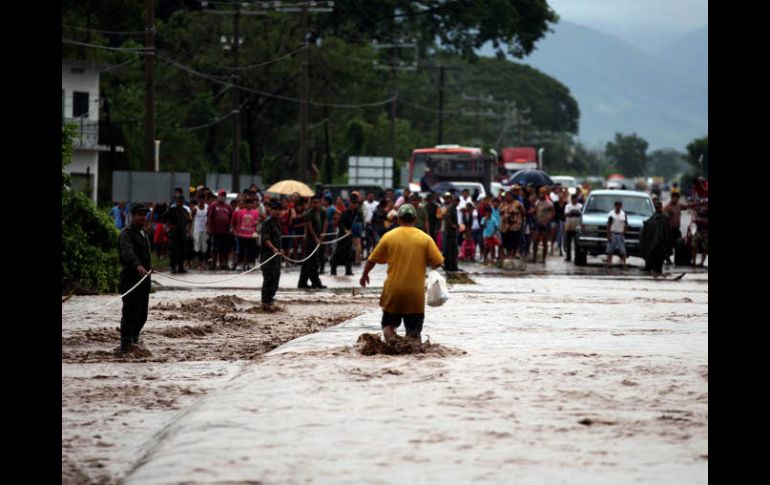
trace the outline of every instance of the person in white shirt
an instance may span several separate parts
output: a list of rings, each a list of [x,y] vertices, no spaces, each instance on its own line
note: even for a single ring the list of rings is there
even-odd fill
[[[192,214],[193,227],[192,229],[194,245],[194,250],[199,259],[199,270],[203,270],[206,259],[206,255],[208,247],[207,220],[208,205],[205,202],[204,198],[200,197],[196,206],[193,207]]]
[[[626,251],[624,235],[628,227],[626,214],[622,209],[622,201],[615,201],[615,209],[608,214],[607,233],[608,242],[607,247],[607,251],[608,257],[606,262],[611,266],[614,251],[616,250],[620,253],[621,263],[625,268],[627,255]]]
[[[473,200],[471,197],[471,191],[467,189],[463,189],[462,196],[461,194],[460,199],[457,203],[457,223],[462,225],[463,221],[463,210],[467,207],[469,202],[473,206]]]
[[[583,204],[579,203],[577,194],[571,194],[570,201],[565,207],[565,214],[566,254],[565,261],[571,261],[572,249],[573,241],[575,240],[576,232],[582,213]]]
[[[367,200],[362,203],[365,209],[365,219],[364,221],[367,226],[371,223],[373,215],[375,211],[379,205],[379,201],[376,201],[374,192],[369,192],[367,195]]]

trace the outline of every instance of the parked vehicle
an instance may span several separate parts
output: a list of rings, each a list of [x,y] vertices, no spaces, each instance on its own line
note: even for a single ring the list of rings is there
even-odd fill
[[[560,184],[564,187],[567,187],[570,195],[575,194],[578,186],[578,182],[576,178],[571,176],[551,176],[551,178],[555,184]]]
[[[614,203],[620,200],[623,204],[622,210],[627,214],[628,229],[625,235],[625,242],[627,255],[641,257],[639,242],[644,221],[654,213],[653,201],[649,194],[643,192],[622,190],[594,190],[589,195],[583,208],[581,219],[576,236],[576,248],[574,260],[576,266],[585,265],[589,254],[595,256],[606,253],[607,239],[607,224],[610,211],[614,210]]]

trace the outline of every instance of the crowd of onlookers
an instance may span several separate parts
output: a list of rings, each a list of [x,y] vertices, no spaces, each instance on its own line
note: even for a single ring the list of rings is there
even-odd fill
[[[535,262],[542,247],[542,262],[549,251],[571,259],[575,233],[590,186],[579,187],[571,194],[567,188],[557,184],[549,187],[514,186],[498,194],[472,194],[467,190],[437,194],[430,192],[414,193],[407,189],[364,193],[352,192],[334,196],[328,191],[320,195],[323,224],[322,239],[328,241],[350,232],[352,241],[350,259],[353,265],[360,265],[385,233],[398,226],[397,210],[403,203],[411,203],[417,211],[416,226],[431,236],[451,260],[453,252],[459,262],[472,261],[501,265],[504,259],[522,259],[529,256]],[[297,194],[276,196],[263,192],[255,184],[229,201],[224,190],[215,191],[203,186],[191,189],[187,195],[178,187],[171,202],[149,203],[147,233],[157,258],[170,257],[173,272],[185,272],[193,267],[202,270],[246,270],[254,266],[259,255],[258,242],[260,225],[270,216],[270,200],[280,200],[282,208],[280,218],[283,251],[291,259],[303,258],[306,214],[310,209],[310,198]],[[130,206],[117,202],[109,213],[118,228],[124,227]],[[335,244],[324,246],[321,269],[335,251]],[[341,230],[340,220],[345,211],[350,211],[349,223]],[[450,260],[449,270],[455,263]]]

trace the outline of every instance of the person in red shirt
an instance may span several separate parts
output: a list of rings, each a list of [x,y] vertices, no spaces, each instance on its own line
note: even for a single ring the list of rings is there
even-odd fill
[[[208,226],[208,231],[212,236],[212,256],[215,267],[217,259],[219,259],[219,269],[224,270],[228,270],[229,237],[230,225],[232,217],[233,211],[232,207],[226,202],[226,190],[219,189],[217,201],[209,205],[207,222]]]
[[[239,239],[239,247],[238,262],[243,264],[243,271],[248,270],[254,262],[256,257],[256,240],[257,226],[260,220],[260,214],[255,205],[255,200],[250,197],[245,201],[245,207],[237,212],[233,217],[233,225],[236,235]]]

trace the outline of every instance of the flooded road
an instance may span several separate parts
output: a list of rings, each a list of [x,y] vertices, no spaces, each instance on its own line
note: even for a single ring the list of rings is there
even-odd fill
[[[337,483],[499,483],[514,480],[518,483],[705,483],[708,469],[708,270],[690,271],[680,280],[655,279],[638,271],[587,267],[583,275],[568,274],[570,266],[553,256],[538,274],[503,272],[476,265],[466,265],[474,284],[454,285],[447,305],[427,309],[423,336],[448,351],[431,354],[363,356],[355,346],[360,334],[379,332],[380,313],[375,302],[385,271],[379,265],[371,277],[375,290],[353,294],[354,279],[323,280],[338,291],[307,295],[282,289],[277,296],[296,318],[280,318],[287,323],[320,316],[329,307],[359,315],[290,341],[266,353],[255,350],[249,358],[227,361],[235,356],[222,350],[229,340],[252,340],[256,349],[263,333],[256,323],[241,337],[210,332],[176,339],[205,357],[200,361],[180,360],[192,355],[151,345],[153,356],[148,362],[90,362],[86,349],[63,342],[63,351],[74,356],[63,364],[63,462],[65,437],[92,443],[66,457],[81,468],[90,450],[112,474],[128,483],[222,482],[255,480],[264,483],[328,482]],[[201,326],[217,294],[233,295],[230,301],[247,309],[255,301],[255,291],[163,290],[151,296],[151,329],[185,322],[159,320],[175,310],[162,306],[181,300],[199,305]],[[156,398],[112,409],[126,425],[111,426],[107,412],[92,425],[97,410],[70,405],[122,378],[137,394]],[[63,340],[91,324],[63,321]],[[290,299],[309,301],[292,305]]]

